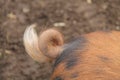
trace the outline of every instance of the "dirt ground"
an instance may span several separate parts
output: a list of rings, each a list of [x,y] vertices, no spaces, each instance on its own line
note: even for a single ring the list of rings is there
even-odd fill
[[[27,55],[24,48],[22,39],[24,31],[27,26],[31,24],[36,23],[38,24],[37,30],[41,31],[42,30],[46,28],[55,27],[61,30],[61,31],[65,36],[65,42],[67,42],[73,38],[79,35],[91,32],[98,30],[120,30],[120,0],[0,0],[0,80],[49,80],[49,78],[51,71],[51,67],[49,63],[47,63],[41,64],[34,61]]]

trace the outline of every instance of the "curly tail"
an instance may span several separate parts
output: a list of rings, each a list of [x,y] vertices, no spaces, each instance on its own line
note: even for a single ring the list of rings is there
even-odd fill
[[[37,25],[34,24],[26,28],[23,39],[25,48],[27,53],[35,60],[39,62],[44,62],[49,61],[54,59],[59,55],[62,50],[63,42],[63,37],[61,33],[54,29],[49,29],[44,31],[38,36],[35,30],[34,31],[34,27]]]

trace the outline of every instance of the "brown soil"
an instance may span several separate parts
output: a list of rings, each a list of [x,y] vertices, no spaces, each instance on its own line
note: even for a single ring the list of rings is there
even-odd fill
[[[32,60],[25,52],[22,39],[24,31],[27,26],[31,24],[36,23],[38,24],[38,28],[42,30],[42,29],[46,28],[55,27],[55,24],[61,22],[65,23],[65,26],[56,26],[65,36],[65,41],[68,41],[74,37],[75,37],[81,34],[92,32],[98,30],[120,30],[120,0],[0,0],[0,80],[49,80],[49,76],[51,72],[51,68],[50,64],[47,63],[43,64],[38,63]],[[91,2],[88,1],[93,1]]]

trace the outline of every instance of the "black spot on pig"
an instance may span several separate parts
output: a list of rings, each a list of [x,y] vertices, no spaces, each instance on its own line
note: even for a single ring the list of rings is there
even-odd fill
[[[96,56],[103,62],[107,62],[111,60],[108,58],[109,57],[99,55],[100,56]]]
[[[86,40],[84,37],[80,37],[76,39],[63,47],[64,49],[60,56],[59,55],[55,62],[54,67],[54,68],[59,64],[63,62],[67,63],[66,64],[66,68],[69,68],[73,66],[77,63],[77,60],[79,56],[76,55],[75,51],[78,50],[82,50],[83,49],[86,42]]]
[[[76,78],[79,76],[78,73],[79,72],[76,72],[71,74],[71,78],[75,79]]]
[[[66,69],[70,69],[77,64],[78,59],[76,58],[78,57],[72,57],[69,59],[67,59],[66,64]]]
[[[52,80],[65,80],[63,79],[59,76],[56,77]]]

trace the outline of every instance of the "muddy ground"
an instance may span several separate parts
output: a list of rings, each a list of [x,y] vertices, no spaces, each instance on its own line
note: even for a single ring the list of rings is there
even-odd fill
[[[22,39],[24,31],[27,26],[31,24],[36,23],[38,24],[37,30],[41,31],[41,30],[52,27],[56,27],[56,28],[60,29],[65,36],[65,42],[67,42],[73,38],[79,35],[91,32],[98,30],[120,30],[120,0],[0,0],[0,80],[49,80],[49,76],[51,72],[51,68],[50,64],[47,63],[41,64],[34,61],[27,55],[24,48]],[[62,22],[62,25],[58,24]]]

